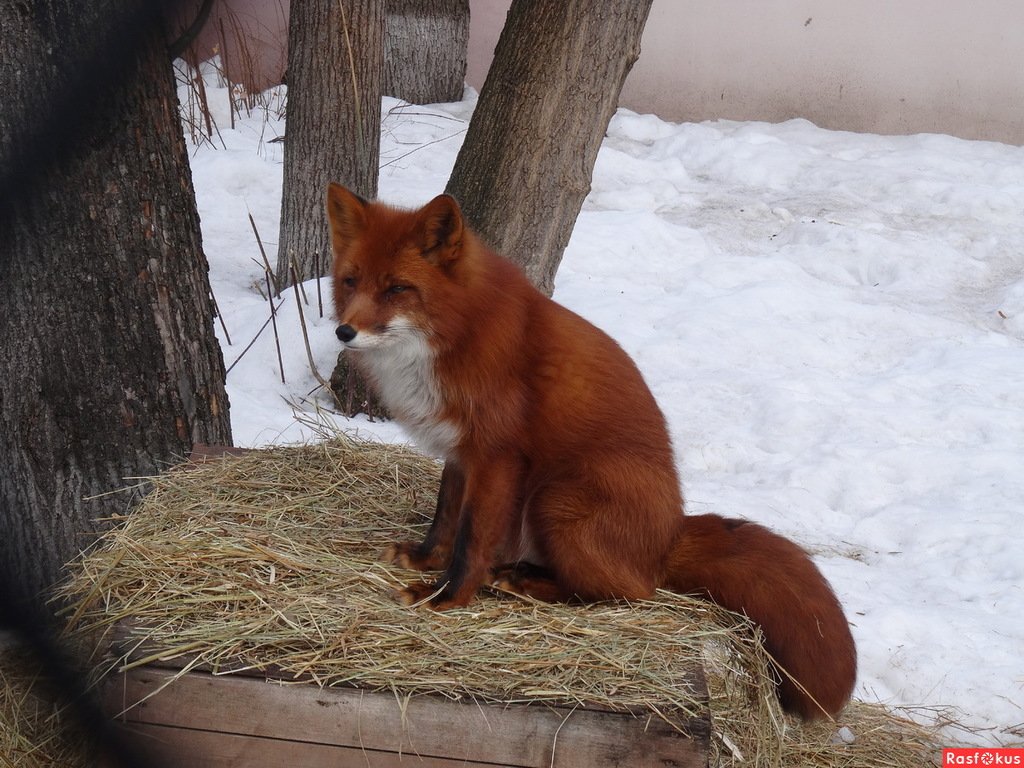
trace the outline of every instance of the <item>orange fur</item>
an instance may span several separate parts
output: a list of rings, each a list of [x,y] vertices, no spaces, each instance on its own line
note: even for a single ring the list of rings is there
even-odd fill
[[[785,708],[809,719],[838,712],[849,698],[855,680],[856,652],[841,606],[810,558],[797,545],[755,524],[707,515],[686,517],[665,419],[631,358],[603,331],[538,292],[517,267],[493,253],[465,226],[458,203],[443,194],[415,212],[364,201],[338,185],[330,185],[327,204],[334,250],[334,293],[339,339],[395,416],[422,445],[446,458],[435,518],[424,541],[395,543],[384,557],[405,567],[444,571],[435,585],[412,584],[399,595],[408,604],[427,598],[437,610],[467,604],[486,582],[549,601],[648,597],[659,587],[705,596],[758,622],[775,659],[807,692],[783,675],[778,691]]]

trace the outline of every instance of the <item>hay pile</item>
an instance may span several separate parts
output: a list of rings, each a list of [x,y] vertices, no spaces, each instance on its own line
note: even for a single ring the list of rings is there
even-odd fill
[[[131,627],[128,645],[141,650],[114,663],[129,666],[175,657],[188,669],[201,665],[217,670],[246,668],[273,669],[280,678],[308,678],[324,686],[350,684],[370,689],[498,702],[536,701],[620,710],[646,709],[673,723],[703,712],[703,693],[692,689],[691,669],[702,664],[707,671],[717,764],[767,766],[922,766],[934,759],[935,745],[927,732],[869,705],[851,705],[840,722],[854,732],[854,743],[834,745],[835,723],[804,728],[783,717],[777,705],[759,638],[742,619],[706,603],[665,593],[650,601],[579,606],[546,605],[495,593],[483,595],[467,608],[443,613],[403,607],[394,601],[390,591],[422,575],[383,565],[376,559],[388,543],[422,537],[433,511],[440,468],[436,463],[397,447],[335,439],[320,444],[259,451],[164,473],[137,511],[108,533],[100,545],[73,566],[73,577],[63,590],[70,633],[103,653],[116,625]]]
[[[18,646],[7,642],[0,634],[0,765],[4,768],[82,768],[93,763],[94,746],[86,734],[74,726],[74,720],[63,708],[67,705],[55,701],[44,669],[39,660]]]

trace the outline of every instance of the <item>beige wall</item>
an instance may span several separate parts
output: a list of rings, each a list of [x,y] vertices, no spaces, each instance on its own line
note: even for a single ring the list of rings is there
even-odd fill
[[[231,81],[242,85],[251,92],[258,92],[283,81],[287,65],[287,33],[289,0],[217,0],[196,44],[196,51],[202,61],[217,53],[227,53],[221,60],[226,64]],[[187,26],[194,19],[202,0],[189,0],[182,3],[183,24]]]
[[[621,99],[623,106],[679,122],[720,118],[777,121],[802,116],[823,127],[879,133],[934,132],[1024,144],[1024,2],[1020,0],[973,0],[969,3],[929,0],[689,0],[655,0],[643,39],[643,53],[626,82]],[[505,0],[472,0],[468,83],[480,88],[509,2]]]

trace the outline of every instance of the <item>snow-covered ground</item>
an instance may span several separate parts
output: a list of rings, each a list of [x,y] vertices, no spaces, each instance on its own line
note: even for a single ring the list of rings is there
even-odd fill
[[[675,124],[622,110],[613,120],[598,159],[592,186],[558,274],[555,297],[609,332],[636,358],[670,422],[690,510],[756,519],[811,549],[847,609],[860,650],[858,698],[938,711],[979,730],[969,739],[985,742],[1024,740],[1024,148],[931,135],[887,137],[821,130],[808,122]],[[269,141],[285,129],[274,111],[258,110],[228,129],[226,90],[213,88],[210,95],[221,135],[192,149],[192,166],[213,288],[233,343],[222,342],[226,364],[232,364],[269,318],[262,266],[248,216],[251,212],[274,263],[280,207],[283,145]],[[309,369],[292,292],[287,293],[277,319],[286,384],[282,383],[270,326],[229,372],[228,384],[235,441],[249,446],[302,441],[311,436],[294,411],[313,412],[316,383]],[[461,103],[423,106],[384,100],[380,198],[413,207],[443,191],[476,99],[472,93]],[[338,352],[324,279],[325,317],[318,316],[315,282],[307,283],[305,316],[316,364],[328,376]],[[397,426],[356,420],[347,427],[390,440],[405,439]]]

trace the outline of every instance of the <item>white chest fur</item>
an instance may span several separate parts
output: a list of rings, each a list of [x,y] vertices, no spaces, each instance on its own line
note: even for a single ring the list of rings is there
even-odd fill
[[[397,324],[389,329],[387,342],[360,351],[360,362],[372,381],[383,403],[401,425],[407,429],[422,451],[446,458],[452,453],[460,437],[458,427],[442,418],[443,400],[434,369],[434,352],[421,331],[414,327]]]

